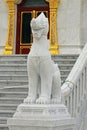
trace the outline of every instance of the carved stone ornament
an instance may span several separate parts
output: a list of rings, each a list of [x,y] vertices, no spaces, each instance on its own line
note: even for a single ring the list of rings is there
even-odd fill
[[[52,61],[51,56],[49,50],[49,41],[47,40],[48,26],[49,28],[48,22],[48,18],[45,17],[44,13],[41,13],[37,18],[33,18],[31,21],[31,27],[33,34],[34,40],[33,44],[31,48],[31,50],[28,56],[27,65],[28,76],[29,82],[29,91],[28,96],[25,100],[24,98],[24,103],[36,103],[41,104],[56,103],[60,103],[61,101],[61,83],[60,72],[58,66]],[[39,89],[39,93],[38,91]]]

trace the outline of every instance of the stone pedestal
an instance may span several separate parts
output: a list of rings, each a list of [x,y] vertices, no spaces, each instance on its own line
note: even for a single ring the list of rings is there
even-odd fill
[[[68,109],[64,106],[66,105],[60,104],[23,104],[19,105],[16,112],[13,117],[14,118],[9,118],[7,122],[9,129],[10,130],[72,130],[75,124],[75,119],[71,117],[67,110]]]

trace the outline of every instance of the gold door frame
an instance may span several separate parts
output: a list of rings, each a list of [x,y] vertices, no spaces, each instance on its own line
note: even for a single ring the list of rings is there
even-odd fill
[[[58,54],[59,52],[58,40],[57,35],[57,10],[59,2],[59,0],[44,0],[47,1],[49,3],[50,11],[50,53],[53,54]],[[9,9],[8,18],[8,34],[6,44],[5,49],[3,53],[4,54],[11,54],[13,53],[13,49],[14,45],[13,46],[14,42],[14,38],[15,26],[14,27],[15,23],[15,4],[16,4],[20,1],[18,0],[5,0],[5,1],[7,4]]]

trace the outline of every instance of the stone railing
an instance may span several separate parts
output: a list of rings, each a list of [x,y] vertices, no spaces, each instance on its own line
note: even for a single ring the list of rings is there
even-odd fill
[[[87,93],[87,44],[86,44],[81,53],[75,64],[70,73],[65,82],[62,86],[61,91],[62,89],[62,99],[63,101],[66,105],[67,106],[69,111],[73,117],[75,117],[77,122],[76,123],[75,130],[84,130],[82,127],[81,129],[82,125],[83,123],[84,124],[83,126],[84,128],[85,126],[85,124],[83,122],[83,120],[86,122],[84,119],[85,119],[86,109],[87,111],[87,105],[86,100],[87,102],[87,95],[86,97]]]

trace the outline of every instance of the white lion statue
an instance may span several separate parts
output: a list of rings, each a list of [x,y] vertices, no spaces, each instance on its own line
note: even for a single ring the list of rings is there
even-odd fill
[[[49,50],[49,42],[47,38],[48,28],[49,30],[48,18],[46,18],[43,12],[36,18],[33,18],[31,21],[31,27],[33,35],[33,42],[30,53],[28,55],[27,64],[28,74],[29,86],[29,90],[28,95],[26,99],[24,99],[24,103],[34,103],[41,104],[56,103],[60,103],[61,101],[61,83],[60,72],[57,64],[56,64],[51,60],[51,56]],[[38,91],[39,88],[39,93]]]

